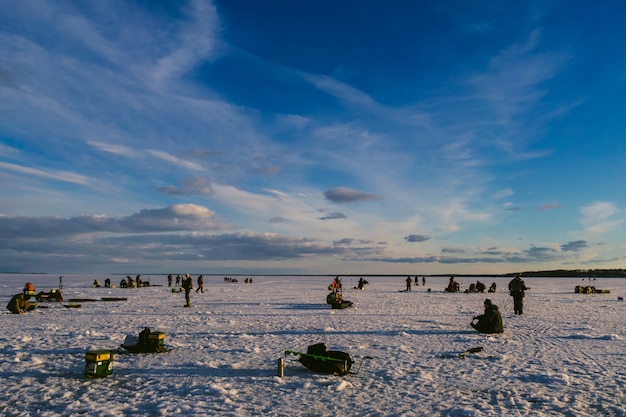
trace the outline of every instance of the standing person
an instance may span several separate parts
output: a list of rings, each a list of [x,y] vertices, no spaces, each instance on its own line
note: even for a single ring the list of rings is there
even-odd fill
[[[172,274],[169,274],[167,278],[168,286],[169,287],[171,287],[173,279],[173,278]]]
[[[334,292],[341,292],[342,286],[341,280],[338,275],[336,278],[331,283],[328,288],[328,289],[333,291]]]
[[[422,279],[422,285],[425,286],[426,280],[425,276],[423,276]]]
[[[503,333],[503,324],[501,315],[497,306],[492,303],[490,299],[485,299],[484,304],[485,310],[483,315],[475,316],[470,324],[476,330],[481,333],[491,334],[496,333]],[[475,324],[473,320],[478,320]]]
[[[180,287],[181,283],[181,279],[180,275],[177,275],[175,285],[176,287]]]
[[[190,307],[190,292],[193,288],[192,278],[191,280],[190,274],[186,274],[186,278],[184,280],[182,284],[182,287],[185,291],[185,297],[186,303],[185,307]]]
[[[204,286],[203,288],[204,280],[203,275],[199,275],[197,279],[198,287],[197,291],[196,289],[196,294],[199,290],[202,294],[204,291]]]
[[[412,280],[410,276],[408,276],[406,280],[406,290],[407,292],[411,291],[411,288]]]
[[[516,315],[523,315],[523,299],[525,295],[525,290],[529,289],[521,278],[519,273],[514,279],[509,282],[509,288],[510,294],[513,298],[514,302],[514,310]]]

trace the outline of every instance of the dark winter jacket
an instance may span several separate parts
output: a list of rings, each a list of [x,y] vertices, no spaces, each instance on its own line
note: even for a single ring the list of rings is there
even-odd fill
[[[26,312],[30,307],[31,305],[26,299],[25,295],[21,293],[20,294],[14,295],[11,299],[6,308],[14,314],[18,314]]]
[[[472,325],[478,332],[490,334],[495,333],[503,333],[503,324],[501,315],[497,306],[492,304],[485,308],[484,314],[476,317],[478,321],[477,323]]]
[[[510,295],[515,296],[519,296],[524,297],[525,293],[524,291],[528,289],[525,285],[524,281],[519,277],[515,278],[509,282],[509,287]]]

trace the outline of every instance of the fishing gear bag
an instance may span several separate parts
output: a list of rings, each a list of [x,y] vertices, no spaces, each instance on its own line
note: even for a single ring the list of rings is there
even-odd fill
[[[339,351],[327,351],[327,346],[323,343],[319,343],[308,346],[307,353],[300,356],[299,362],[310,370],[316,372],[337,375],[344,375],[348,374],[352,365],[353,361],[348,353]]]

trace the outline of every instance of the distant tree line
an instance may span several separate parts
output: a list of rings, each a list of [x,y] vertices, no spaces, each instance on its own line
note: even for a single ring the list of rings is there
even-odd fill
[[[560,269],[556,270],[532,271],[524,271],[501,274],[436,274],[426,275],[433,277],[452,276],[475,277],[513,277],[520,273],[524,277],[565,277],[588,278],[626,278],[626,269],[583,269],[571,270]]]
[[[531,271],[521,272],[522,276],[529,277],[572,277],[585,278],[589,277],[618,278],[622,278],[626,277],[626,270],[622,269],[590,269],[588,270],[580,269],[578,270],[561,270],[539,271]],[[512,274],[506,274],[506,276],[512,276],[517,275],[514,273]]]

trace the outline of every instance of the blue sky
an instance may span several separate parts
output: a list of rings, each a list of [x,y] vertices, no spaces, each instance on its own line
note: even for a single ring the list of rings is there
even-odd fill
[[[0,0],[0,264],[5,271],[67,273],[140,273],[153,272],[331,274],[369,274],[498,273],[528,270],[615,268],[625,267],[625,139],[626,56],[623,52],[625,3],[617,2],[551,1],[523,2],[415,1],[109,1],[105,2]]]

